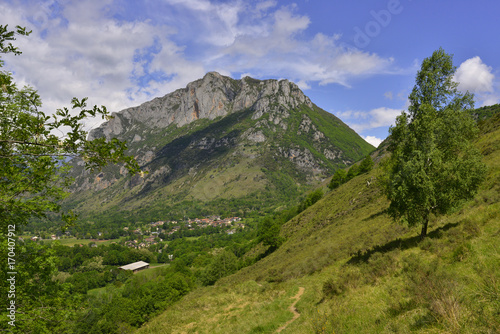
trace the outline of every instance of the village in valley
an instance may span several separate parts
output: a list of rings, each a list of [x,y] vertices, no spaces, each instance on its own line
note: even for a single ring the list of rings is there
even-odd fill
[[[220,216],[208,216],[210,217],[189,219],[182,221],[171,220],[173,221],[161,220],[144,224],[140,223],[135,223],[133,227],[125,227],[121,228],[120,236],[122,241],[120,243],[130,248],[141,249],[156,245],[163,241],[186,237],[197,237],[204,234],[223,233],[231,235],[246,228],[242,222],[242,218],[238,217],[221,218]],[[92,235],[87,234],[83,239],[69,231],[62,233],[53,234],[49,236],[44,233],[29,237],[33,241],[71,239],[77,238],[79,240],[90,239],[90,247],[97,247],[98,243],[103,241],[110,240],[114,243],[119,239],[108,238],[109,233],[102,231],[97,232]]]
[[[222,218],[219,216],[211,216],[206,218],[202,218],[188,219],[182,222],[174,221],[160,221],[152,222],[146,227],[134,229],[132,232],[137,238],[125,242],[126,246],[137,249],[146,248],[156,244],[166,239],[174,239],[178,237],[191,236],[198,236],[203,234],[203,230],[210,227],[215,228],[223,228],[225,233],[230,235],[235,233],[240,229],[244,229],[245,225],[241,223],[242,218],[238,217]],[[124,227],[123,230],[128,231],[130,227]]]

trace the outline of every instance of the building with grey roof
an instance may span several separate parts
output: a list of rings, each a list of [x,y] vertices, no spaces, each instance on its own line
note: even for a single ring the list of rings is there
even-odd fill
[[[143,261],[139,261],[130,264],[124,265],[126,266],[119,267],[119,269],[126,270],[132,270],[134,273],[141,270],[149,268],[149,263],[147,263]]]

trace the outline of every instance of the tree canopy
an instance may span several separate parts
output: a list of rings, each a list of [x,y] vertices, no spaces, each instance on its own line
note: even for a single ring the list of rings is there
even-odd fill
[[[341,169],[336,170],[336,171],[332,177],[328,186],[331,189],[335,189],[353,178],[358,175],[370,172],[374,165],[374,163],[370,155],[367,155],[359,164],[355,164],[350,167],[348,171]]]
[[[0,219],[3,232],[8,225],[25,224],[33,217],[44,218],[48,212],[60,213],[61,209],[59,202],[65,195],[65,189],[71,180],[67,177],[68,167],[67,160],[73,157],[81,157],[87,169],[94,170],[99,169],[109,163],[124,163],[131,173],[139,172],[139,168],[133,157],[126,156],[126,144],[116,139],[108,141],[104,138],[87,140],[87,132],[84,126],[84,120],[89,117],[111,118],[104,106],[87,108],[87,98],[79,99],[73,97],[71,110],[64,108],[57,110],[52,116],[41,111],[42,101],[37,91],[30,87],[18,88],[11,73],[1,69],[5,65],[0,57],[0,210]],[[28,36],[30,32],[19,26],[14,30],[9,30],[7,26],[0,25],[0,54],[11,53],[18,56],[22,52],[11,43],[18,36]],[[75,219],[72,212],[62,213],[62,219],[68,223]]]
[[[403,111],[397,118],[395,126],[390,129],[390,142],[388,150],[391,154],[386,166],[385,191],[390,202],[389,213],[394,219],[404,221],[411,225],[422,225],[421,238],[426,237],[430,215],[446,214],[462,202],[473,197],[485,175],[486,167],[481,161],[481,154],[474,146],[472,140],[478,135],[478,129],[469,112],[474,106],[473,94],[459,92],[453,78],[456,68],[453,64],[452,57],[440,48],[423,61],[421,68],[416,77],[416,83],[409,97],[410,105],[407,112]]]
[[[11,73],[3,69],[4,63],[0,57],[0,253],[6,264],[8,255],[9,269],[0,271],[0,278],[4,283],[10,280],[11,285],[2,284],[0,291],[2,296],[2,317],[6,319],[8,313],[11,321],[2,323],[3,330],[31,333],[65,332],[66,320],[73,317],[80,302],[79,297],[71,293],[71,285],[57,283],[53,278],[57,271],[57,260],[52,249],[39,246],[31,243],[17,242],[18,226],[27,224],[31,218],[45,218],[49,213],[60,214],[65,225],[73,222],[76,217],[72,212],[62,212],[60,201],[64,198],[71,179],[67,174],[70,168],[68,162],[71,158],[80,157],[88,170],[98,170],[109,163],[123,163],[132,175],[140,170],[134,158],[126,155],[127,144],[116,139],[107,141],[104,137],[88,141],[84,123],[87,117],[100,117],[108,120],[110,116],[104,106],[87,109],[86,98],[81,99],[73,98],[71,110],[65,107],[50,114],[43,113],[41,99],[36,90],[30,87],[18,88]],[[0,25],[0,56],[9,53],[19,56],[22,52],[12,44],[17,36],[27,36],[31,33],[18,25],[15,30],[9,30],[7,25]]]

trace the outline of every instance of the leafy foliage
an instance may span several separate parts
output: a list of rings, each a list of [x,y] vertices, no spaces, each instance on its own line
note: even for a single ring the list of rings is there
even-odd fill
[[[343,169],[338,169],[334,174],[328,186],[330,189],[334,189],[338,187],[347,181],[347,172]]]
[[[4,260],[8,251],[16,255],[16,301],[18,309],[17,329],[24,333],[43,333],[66,332],[65,319],[72,316],[78,303],[70,294],[72,286],[65,284],[59,285],[52,278],[57,272],[57,261],[53,250],[32,244],[20,245],[16,248],[12,230],[27,224],[31,218],[46,218],[48,213],[61,214],[62,220],[67,224],[73,223],[77,217],[71,212],[61,212],[59,201],[66,196],[65,190],[72,181],[67,176],[68,169],[67,158],[82,157],[86,169],[97,170],[109,163],[124,163],[126,168],[132,173],[138,172],[139,168],[133,157],[125,156],[126,144],[116,139],[108,141],[104,139],[87,140],[87,133],[84,129],[84,119],[99,116],[106,120],[110,116],[105,107],[94,107],[87,110],[86,99],[72,99],[72,112],[67,108],[59,109],[51,117],[40,110],[42,103],[39,95],[33,88],[27,87],[19,89],[15,83],[11,73],[0,70],[0,205],[1,253]],[[11,53],[18,56],[22,52],[10,42],[17,36],[28,36],[30,32],[19,26],[13,32],[5,25],[0,25],[0,54]],[[9,229],[9,249],[6,245],[7,229]],[[5,285],[2,283],[2,295],[7,296]],[[6,281],[6,272],[2,271],[2,281]],[[6,298],[2,298],[2,310],[6,310],[3,304]],[[0,58],[0,69],[5,64]]]
[[[359,168],[359,172],[360,174],[369,172],[373,169],[374,163],[370,155],[369,155],[360,163]]]
[[[107,141],[103,138],[88,141],[83,122],[86,118],[100,116],[104,119],[110,118],[105,107],[86,109],[86,99],[72,99],[72,110],[79,110],[76,114],[67,108],[57,110],[52,117],[39,110],[42,104],[40,97],[36,91],[29,87],[18,89],[10,73],[1,70],[0,75],[0,155],[1,168],[0,173],[0,218],[3,228],[7,225],[23,225],[32,217],[45,217],[47,212],[60,212],[59,202],[65,195],[64,189],[69,185],[70,180],[65,177],[68,170],[66,159],[77,156],[82,157],[86,168],[92,170],[98,169],[109,163],[124,162],[131,173],[138,172],[138,166],[134,159],[124,154],[126,147],[125,143],[115,139]],[[18,27],[16,32],[8,31],[7,26],[0,26],[0,49],[2,53],[12,52],[18,56],[21,52],[10,43],[5,47],[5,41],[13,40],[15,35],[29,35],[23,28]],[[75,218],[72,213],[62,215],[64,221],[71,222]],[[64,131],[65,135],[58,135]],[[0,67],[4,64],[0,61]]]
[[[281,222],[270,217],[265,217],[267,218],[262,219],[259,225],[258,234],[259,239],[264,245],[269,247],[271,252],[278,248],[282,244],[284,240],[280,235]]]
[[[303,211],[309,207],[314,204],[323,197],[323,191],[322,189],[318,189],[307,195],[307,196],[299,205],[297,209],[297,213],[299,213]]]
[[[468,112],[473,106],[473,97],[470,93],[461,94],[457,89],[458,84],[452,80],[455,69],[452,63],[452,57],[439,48],[431,57],[424,60],[416,79],[416,84],[409,97],[410,105],[407,112],[403,112],[397,119],[396,126],[390,129],[391,139],[388,149],[391,155],[387,165],[387,175],[385,181],[385,190],[390,201],[389,214],[396,219],[402,219],[411,225],[422,225],[421,238],[425,237],[430,214],[445,214],[464,200],[472,198],[484,177],[486,169],[481,160],[480,152],[473,146],[472,141],[477,136],[478,128]]]
[[[142,275],[135,275],[120,289],[109,289],[100,296],[91,297],[87,300],[88,306],[73,319],[72,330],[76,333],[129,333],[151,318],[157,312],[163,310],[193,289],[192,277],[188,274],[171,269],[166,269],[155,276]]]
[[[60,333],[65,332],[67,328],[66,319],[75,315],[78,303],[82,300],[81,296],[72,294],[72,288],[70,284],[61,284],[53,278],[57,271],[58,260],[54,250],[44,246],[30,242],[26,244],[21,244],[16,247],[16,257],[17,263],[15,279],[15,297],[17,310],[15,327],[7,326],[19,333]],[[8,298],[1,298],[2,318],[6,319],[6,313]],[[0,277],[5,283],[11,276],[3,269],[0,273]],[[2,283],[0,291],[3,296],[7,296],[7,285]],[[6,243],[1,242],[0,247],[1,254],[7,254]],[[6,321],[2,321],[0,328],[6,331]]]
[[[237,264],[238,260],[234,253],[228,250],[224,250],[219,254],[215,257],[214,257],[209,265],[205,270],[202,277],[203,284],[208,285],[212,285],[218,280],[223,277],[227,276],[235,272],[238,268]]]
[[[358,164],[353,165],[349,168],[348,172],[342,169],[338,169],[333,176],[328,186],[330,189],[334,189],[345,183],[353,178],[358,175],[367,173],[371,171],[374,165],[374,163],[370,155],[367,155],[358,166]]]
[[[478,108],[474,109],[471,113],[471,114],[475,120],[479,121],[483,121],[488,119],[497,114],[500,112],[500,104],[494,104],[496,105],[485,106]]]

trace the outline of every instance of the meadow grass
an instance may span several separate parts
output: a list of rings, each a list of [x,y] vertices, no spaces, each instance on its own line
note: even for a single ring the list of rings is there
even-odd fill
[[[427,238],[420,242],[419,227],[412,228],[393,222],[386,213],[388,203],[376,181],[379,169],[357,177],[328,193],[318,202],[284,225],[281,232],[286,241],[278,250],[254,264],[218,281],[215,286],[197,289],[138,330],[137,333],[273,333],[294,316],[288,309],[300,286],[306,290],[296,306],[300,316],[281,333],[500,333],[500,144],[500,126],[490,126],[476,142],[489,169],[488,176],[475,197],[447,216],[432,217]],[[259,246],[253,253],[264,252],[265,248]]]

